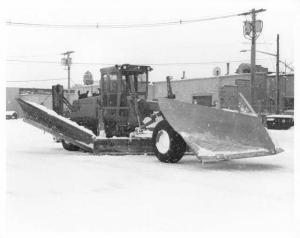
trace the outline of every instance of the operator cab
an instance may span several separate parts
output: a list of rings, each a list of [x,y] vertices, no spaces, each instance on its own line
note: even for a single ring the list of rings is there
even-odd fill
[[[153,69],[149,66],[144,66],[136,65],[125,64],[121,65],[117,65],[110,67],[100,69],[101,75],[101,83],[100,81],[101,94],[109,93],[107,94],[124,93],[129,95],[132,94],[136,94],[140,96],[146,100],[148,92],[148,72]]]
[[[153,69],[149,66],[124,64],[122,65],[117,65],[110,67],[100,69],[101,75],[100,88],[101,92],[100,94],[101,100],[100,107],[102,112],[100,115],[104,124],[107,137],[118,136],[129,136],[129,133],[133,131],[139,124],[139,120],[143,119],[138,109],[138,101],[142,100],[147,100],[148,92],[148,72]]]

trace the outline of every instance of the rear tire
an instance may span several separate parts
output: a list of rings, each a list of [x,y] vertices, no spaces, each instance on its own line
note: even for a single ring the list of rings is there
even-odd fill
[[[62,145],[65,150],[72,151],[79,151],[80,148],[77,146],[65,141],[65,140],[60,141],[62,142]]]
[[[186,151],[186,144],[182,137],[172,128],[166,120],[163,120],[158,123],[154,129],[152,137],[152,141],[155,155],[161,162],[168,163],[176,163],[181,160],[181,159]]]

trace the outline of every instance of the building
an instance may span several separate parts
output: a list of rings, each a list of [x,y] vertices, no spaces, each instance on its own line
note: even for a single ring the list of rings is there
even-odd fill
[[[234,96],[238,93],[242,93],[246,99],[250,102],[251,97],[250,90],[250,81],[251,75],[248,70],[250,64],[241,64],[238,68],[236,72],[243,72],[203,78],[198,78],[175,80],[171,82],[173,92],[177,100],[209,106],[219,107],[226,107],[237,102],[238,99]],[[257,66],[256,69],[257,70],[254,85],[254,101],[252,105],[255,111],[259,113],[264,112],[273,114],[276,110],[276,75],[268,73],[267,69],[261,66]],[[31,101],[45,106],[52,110],[52,89],[30,88],[22,88],[6,87],[6,111],[15,111],[22,117],[22,110],[14,98],[21,98],[27,101]],[[294,74],[280,74],[279,80],[280,84],[280,110],[294,109]],[[89,91],[88,96],[98,94],[100,86],[98,83],[93,85],[75,85],[71,91],[71,95],[68,99],[72,103],[73,100],[78,99],[78,93],[85,93]],[[158,98],[167,96],[167,85],[166,81],[159,81],[149,85],[148,99],[153,100]],[[66,96],[68,90],[64,90]],[[227,106],[225,102],[230,102]]]
[[[44,106],[50,109],[52,109],[52,89],[34,88],[23,88],[11,87],[7,87],[6,90],[6,111],[15,111],[19,114],[18,115],[22,117],[23,113],[18,103],[15,99],[20,98],[26,101],[30,101]],[[71,89],[71,101],[75,99],[76,98],[77,100],[77,95],[75,95],[75,91]],[[65,96],[67,92],[67,90],[66,89],[65,92]]]
[[[280,95],[280,109],[284,110],[293,109],[294,109],[294,74],[280,74],[279,79],[280,91],[279,89]],[[268,85],[267,89],[267,93],[269,97],[269,102],[270,106],[269,110],[271,111],[275,111],[276,88],[276,74],[271,74],[267,76],[267,85]]]
[[[173,92],[178,100],[186,102],[199,104],[207,106],[225,107],[224,102],[237,99],[233,98],[234,92],[242,93],[249,102],[251,101],[250,86],[250,82],[251,74],[249,73],[238,73],[230,75],[226,75],[201,78],[197,78],[178,80],[173,80],[171,84]],[[264,112],[274,113],[276,109],[276,78],[274,74],[268,74],[268,70],[258,65],[254,84],[254,102],[251,104],[255,111],[259,113]],[[280,110],[293,109],[294,107],[294,74],[289,74],[285,75],[280,75]],[[167,85],[166,81],[162,81],[158,82],[154,82],[149,93],[149,98],[154,100],[160,97],[166,97],[167,93]],[[241,64],[236,72],[246,72],[247,66],[249,64]]]
[[[20,97],[19,90],[19,88],[11,87],[7,87],[6,90],[6,111],[15,111],[19,114],[17,115],[22,115],[22,111],[19,105],[15,99],[19,97]]]

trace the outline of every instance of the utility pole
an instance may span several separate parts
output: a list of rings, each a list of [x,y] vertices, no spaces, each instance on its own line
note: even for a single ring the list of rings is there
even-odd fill
[[[277,43],[276,60],[276,114],[279,114],[280,110],[280,86],[279,69],[279,34],[277,34]]]
[[[256,68],[256,16],[255,9],[252,9],[251,15],[252,17],[252,31],[251,48],[251,102],[252,108],[254,105],[254,91],[255,87],[254,86],[255,82]]]
[[[68,51],[64,53],[61,54],[65,56],[66,57],[62,58],[62,65],[67,66],[68,74],[68,98],[70,101],[70,93],[71,95],[70,90],[71,90],[70,83],[70,71],[72,62],[72,58],[70,58],[70,54],[74,53],[74,51]]]
[[[266,11],[266,9],[261,9],[257,10],[253,9],[251,11],[239,14],[240,15],[251,15],[251,22],[247,21],[244,22],[244,37],[249,36],[247,37],[251,39],[251,70],[250,89],[251,99],[250,103],[254,108],[255,99],[254,101],[255,90],[255,86],[254,88],[255,83],[256,67],[256,39],[258,38],[259,34],[256,33],[261,33],[262,29],[262,21],[257,21],[256,18],[256,14],[262,12]],[[259,27],[259,29],[256,28]]]

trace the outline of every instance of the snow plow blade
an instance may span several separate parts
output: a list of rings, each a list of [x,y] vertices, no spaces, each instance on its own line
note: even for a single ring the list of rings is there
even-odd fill
[[[211,161],[235,159],[262,156],[279,153],[284,150],[276,148],[268,133],[257,116],[244,113],[223,110],[179,101],[174,99],[160,98],[159,103],[160,110],[168,122],[173,128],[177,132],[181,135],[190,148],[201,161]]]
[[[41,105],[36,104],[32,102],[27,102],[19,98],[18,97],[17,101],[20,105],[23,111],[24,115],[24,121],[30,124],[51,134],[57,138],[59,138],[69,142],[79,147],[85,151],[89,152],[93,152],[93,147],[94,141],[96,137],[91,131],[64,117],[59,115],[55,112]]]

